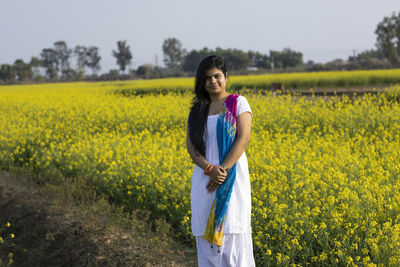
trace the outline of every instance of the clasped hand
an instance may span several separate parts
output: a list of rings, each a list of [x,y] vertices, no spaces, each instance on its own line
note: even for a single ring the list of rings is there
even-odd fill
[[[212,192],[216,190],[225,180],[227,175],[227,171],[221,166],[214,166],[209,176],[210,176],[210,180],[206,187],[206,189],[209,191],[207,192]]]

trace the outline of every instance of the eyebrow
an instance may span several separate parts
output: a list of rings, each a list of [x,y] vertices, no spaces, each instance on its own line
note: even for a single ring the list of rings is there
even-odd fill
[[[206,78],[209,78],[220,74],[224,75],[223,74],[222,72],[217,72],[219,73],[216,73],[212,75],[206,75]]]

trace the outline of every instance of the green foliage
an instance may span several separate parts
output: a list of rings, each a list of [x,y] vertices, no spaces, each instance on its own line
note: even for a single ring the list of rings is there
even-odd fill
[[[77,45],[74,50],[74,53],[77,59],[78,71],[84,73],[85,67],[88,67],[92,69],[93,73],[95,73],[100,70],[100,62],[101,58],[98,53],[99,49],[97,47],[93,47],[93,46],[86,48],[88,47]]]
[[[2,80],[7,83],[11,83],[15,82],[16,78],[16,72],[14,67],[8,64],[2,64],[0,67],[0,80]]]
[[[394,11],[391,17],[385,17],[377,26],[375,32],[377,35],[377,41],[376,45],[378,49],[393,66],[397,66],[400,62],[400,11],[397,16]]]
[[[215,51],[215,55],[216,54],[223,57],[227,65],[228,71],[233,71],[242,69],[246,69],[247,67],[251,66],[252,62],[247,53],[241,50],[237,49],[224,49],[217,47]]]
[[[270,51],[270,58],[274,68],[281,68],[285,69],[287,68],[301,66],[303,63],[303,57],[301,52],[297,52],[292,50],[289,48],[284,48],[282,52],[276,51]]]
[[[188,53],[187,53],[183,59],[182,67],[183,71],[195,73],[199,64],[203,58],[204,58],[213,53],[214,52],[206,47],[202,48],[204,49],[198,50],[192,50]]]
[[[385,91],[384,95],[387,100],[387,101],[391,102],[395,102],[400,103],[400,87],[392,87],[394,88],[389,88],[389,89]]]
[[[178,70],[181,66],[182,61],[185,54],[185,50],[182,48],[182,44],[178,39],[174,38],[169,38],[164,41],[162,48],[164,55],[164,62],[167,67],[168,68],[172,70]]]
[[[54,49],[50,48],[47,48],[43,49],[40,55],[41,55],[41,60],[43,64],[43,66],[46,70],[46,74],[47,74],[49,79],[52,80],[56,79],[58,76],[59,66],[60,64],[58,60],[57,53]]]
[[[268,55],[264,55],[259,52],[249,51],[248,52],[248,56],[251,60],[252,62],[252,66],[255,67],[259,68],[268,69],[271,67],[270,57]]]
[[[254,113],[251,141],[246,149],[252,186],[252,229],[257,264],[263,266],[299,265],[304,266],[336,266],[376,264],[386,266],[400,265],[399,245],[400,221],[398,216],[400,208],[399,176],[400,104],[388,100],[381,95],[358,98],[307,99],[284,95],[260,94],[256,93],[246,95]],[[11,86],[2,90],[0,109],[14,119],[2,121],[3,138],[0,143],[0,162],[10,166],[17,164],[37,174],[50,169],[63,175],[58,184],[69,184],[68,179],[88,185],[88,194],[107,196],[110,202],[120,205],[126,210],[147,209],[162,237],[169,229],[165,221],[171,224],[179,240],[193,240],[190,231],[190,181],[193,165],[186,151],[185,138],[186,121],[192,95],[144,95],[128,97],[105,94],[119,88],[164,88],[193,87],[193,79],[165,79],[96,84],[91,83],[24,86]],[[341,85],[359,79],[365,83],[366,72],[342,73],[289,75],[290,79],[320,79],[321,83],[335,77]],[[379,73],[381,77],[390,76],[390,71],[369,73]],[[60,178],[50,174],[45,182]],[[258,83],[256,75],[248,83]],[[286,77],[274,75],[274,79]],[[66,195],[71,193],[67,186]]]
[[[17,59],[14,63],[14,67],[16,72],[17,78],[18,76],[18,81],[27,81],[32,79],[33,74],[32,70],[32,66],[28,63],[29,64],[25,63],[22,59]]]
[[[117,47],[118,45],[117,51],[113,50],[113,55],[116,59],[121,71],[125,71],[127,65],[131,65],[130,64],[132,57],[132,55],[130,49],[130,47],[126,44],[126,40],[122,41],[118,41],[117,43]]]
[[[87,58],[85,63],[87,67],[91,68],[93,72],[94,75],[96,73],[101,69],[100,64],[101,56],[99,55],[99,51],[98,47],[92,46],[91,46],[87,49],[86,54],[86,56]]]
[[[219,47],[214,50],[206,48],[199,50],[192,50],[183,59],[182,69],[185,71],[194,73],[195,72],[200,61],[208,55],[215,54],[222,56],[226,63],[229,72],[245,71],[249,67],[264,69],[265,71],[272,68],[274,69],[286,69],[302,67],[303,62],[302,57],[302,53],[286,48],[282,52],[276,51],[270,51],[270,55],[263,54],[259,52],[251,51],[246,52],[239,49],[224,49]]]
[[[139,66],[137,70],[136,69],[136,74],[140,77],[147,79],[150,77],[152,69],[153,69],[153,66],[150,64],[147,64]]]
[[[57,58],[61,73],[60,74],[64,79],[69,78],[73,75],[73,73],[70,68],[70,59],[72,52],[72,50],[68,48],[68,47],[65,41],[58,41],[54,43],[54,50],[56,54],[56,58]]]

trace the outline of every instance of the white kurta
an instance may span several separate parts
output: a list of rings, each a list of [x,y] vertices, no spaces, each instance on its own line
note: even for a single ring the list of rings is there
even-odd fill
[[[219,248],[220,252],[219,254],[216,247],[208,251],[209,243],[202,238],[205,231],[210,210],[215,196],[215,192],[210,193],[205,189],[210,179],[199,166],[195,165],[192,177],[191,198],[191,206],[192,216],[191,220],[192,232],[196,238],[199,261],[199,266],[250,266],[254,266],[253,254],[251,236],[251,192],[247,158],[244,151],[236,164],[236,179],[232,191],[231,197],[225,218],[223,246]],[[206,131],[204,137],[206,149],[206,158],[212,165],[220,165],[217,140],[217,123],[219,114],[208,116]],[[251,112],[250,107],[245,97],[239,95],[237,109],[237,116],[245,112]],[[233,260],[230,264],[223,260],[225,258]],[[209,261],[208,265],[204,263]]]

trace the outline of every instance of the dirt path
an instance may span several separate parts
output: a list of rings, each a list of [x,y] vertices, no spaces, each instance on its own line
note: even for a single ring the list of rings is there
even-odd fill
[[[6,172],[0,172],[0,223],[4,225],[7,221],[11,223],[10,229],[15,235],[14,241],[17,245],[14,257],[16,266],[74,266],[84,265],[82,261],[93,262],[97,262],[102,266],[102,262],[96,259],[96,245],[89,241],[87,232],[75,217],[72,207],[62,207],[54,205],[52,200],[40,194],[39,187],[31,183],[24,183],[18,182],[16,175]],[[8,256],[8,251],[3,251],[3,261],[6,262],[4,258]]]
[[[155,235],[151,234],[142,235],[146,226],[138,226],[134,229],[126,229],[114,223],[112,218],[108,218],[110,212],[105,210],[108,204],[104,204],[105,209],[98,205],[94,211],[87,208],[83,214],[76,206],[57,201],[42,193],[41,188],[36,184],[18,179],[19,174],[2,171],[0,175],[0,226],[10,221],[11,225],[10,229],[15,235],[16,251],[14,257],[16,266],[195,266],[195,259],[194,249],[181,246],[173,246],[162,244],[162,240]],[[0,251],[0,257],[3,262],[8,262],[8,251]],[[137,232],[136,236],[132,232],[133,230]]]
[[[1,226],[5,225],[8,222],[15,216],[16,212],[14,213],[13,211],[18,209],[19,206],[30,199],[31,195],[34,200],[36,192],[26,187],[22,191],[22,187],[16,186],[15,181],[10,174],[5,172],[1,172],[0,175],[0,220]],[[8,263],[8,255],[9,251],[5,248],[1,249],[0,247],[0,258],[3,263]],[[15,228],[13,224],[9,231],[14,232]]]

